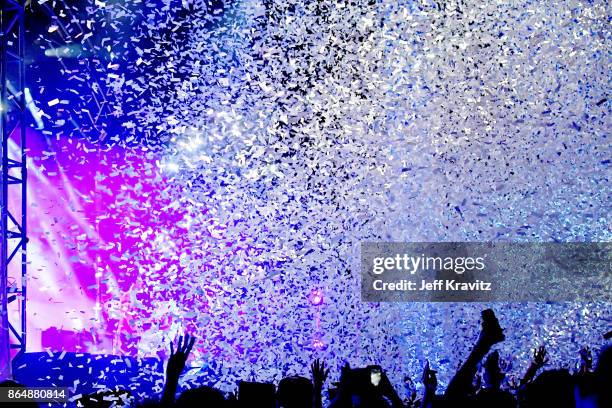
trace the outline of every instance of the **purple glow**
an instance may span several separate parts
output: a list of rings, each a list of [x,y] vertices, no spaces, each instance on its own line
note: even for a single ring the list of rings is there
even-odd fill
[[[323,304],[324,300],[323,294],[321,290],[317,289],[315,289],[310,293],[309,298],[310,303],[314,306],[319,306]]]
[[[327,349],[327,345],[323,339],[320,334],[315,334],[313,337],[312,343],[312,347],[316,350],[318,351],[322,351]]]
[[[165,188],[164,180],[151,160],[144,158],[141,152],[131,152],[120,147],[104,148],[86,142],[63,138],[48,138],[33,130],[29,130],[29,211],[30,258],[28,311],[29,351],[50,350],[86,351],[102,353],[135,353],[134,343],[137,338],[129,321],[137,315],[132,305],[134,292],[140,292],[140,302],[150,302],[143,293],[135,259],[126,256],[130,248],[136,257],[150,248],[150,231],[147,226],[171,225],[176,219],[175,210],[166,210],[167,218],[156,220],[149,218],[151,213],[159,210],[168,204],[158,198],[159,190]],[[152,258],[137,263],[154,265],[159,259]],[[128,167],[133,169],[128,176],[123,169]],[[141,193],[140,197],[134,197],[135,189]]]

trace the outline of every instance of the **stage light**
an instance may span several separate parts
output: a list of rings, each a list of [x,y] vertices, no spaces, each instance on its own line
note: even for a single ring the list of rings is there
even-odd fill
[[[314,306],[319,306],[323,303],[324,299],[322,291],[318,289],[315,289],[310,293],[309,298],[310,303]]]
[[[317,350],[324,350],[327,348],[327,344],[325,342],[322,338],[320,334],[316,333],[313,337],[312,343],[312,347]]]
[[[166,161],[168,162],[163,162],[158,166],[164,171],[170,173],[174,173],[178,172],[180,169],[180,165],[174,162]]]
[[[24,94],[26,102],[26,105],[36,123],[38,129],[43,129],[44,125],[42,118],[41,112],[36,105],[32,97],[30,90],[26,87],[24,90]]]
[[[82,46],[78,45],[72,45],[68,46],[62,46],[62,47],[46,49],[44,53],[46,57],[65,58],[76,58],[81,54],[83,50]]]

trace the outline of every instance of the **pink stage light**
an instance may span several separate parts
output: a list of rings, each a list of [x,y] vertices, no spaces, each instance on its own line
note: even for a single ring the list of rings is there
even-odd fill
[[[314,306],[319,306],[323,304],[324,300],[323,292],[319,289],[315,289],[310,293],[309,298],[310,303]]]

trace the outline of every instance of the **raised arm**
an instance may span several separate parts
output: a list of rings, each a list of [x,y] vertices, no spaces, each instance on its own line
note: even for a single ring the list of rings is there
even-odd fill
[[[444,395],[449,398],[463,398],[469,395],[471,391],[473,379],[477,371],[478,365],[494,344],[501,342],[505,339],[503,331],[494,313],[490,308],[482,312],[482,323],[481,332],[478,339],[466,361],[464,362],[450,382]]]
[[[423,373],[422,380],[424,387],[424,394],[421,406],[421,408],[431,408],[434,401],[438,384],[436,373],[436,371],[430,369],[429,361],[426,361]]]
[[[178,386],[178,381],[181,374],[185,367],[186,362],[195,342],[195,337],[190,337],[189,335],[185,335],[184,339],[181,335],[177,343],[177,350],[175,352],[173,343],[170,344],[171,354],[168,360],[166,371],[166,382],[164,387],[161,404],[165,407],[173,406]]]
[[[541,346],[535,350],[534,349],[533,358],[526,372],[520,382],[520,386],[523,386],[532,381],[536,374],[538,370],[544,366],[548,361],[547,352],[544,346]]]
[[[392,408],[405,408],[402,400],[397,393],[384,371],[382,371],[381,376],[381,380],[379,386],[381,387],[381,391],[384,396],[389,399],[392,405]]]
[[[322,408],[322,393],[324,384],[329,374],[329,369],[326,370],[325,363],[317,359],[311,364],[311,371],[314,389],[313,396],[313,402],[312,404],[313,408]]]

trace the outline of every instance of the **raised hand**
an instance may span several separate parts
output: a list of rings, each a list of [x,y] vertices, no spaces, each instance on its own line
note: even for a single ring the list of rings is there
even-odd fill
[[[547,352],[544,345],[543,347],[543,345],[534,350],[534,352],[532,362],[532,364],[538,368],[540,368],[547,364],[549,360],[548,361]]]
[[[195,337],[187,335],[184,338],[180,335],[177,345],[176,353],[172,342],[170,345],[171,354],[168,360],[166,371],[166,382],[164,387],[161,404],[165,407],[171,407],[174,403],[175,396],[178,386],[178,382],[180,375],[184,369],[188,357],[195,343]]]
[[[329,374],[329,369],[326,367],[324,362],[317,359],[311,364],[311,371],[313,382],[315,389],[321,390]]]
[[[436,375],[436,371],[430,369],[430,365],[427,359],[424,369],[422,379],[423,384],[425,388],[426,393],[431,393],[432,395],[436,392],[438,384],[437,376]]]
[[[187,335],[184,336],[186,337],[180,336],[177,344],[177,348],[175,352],[173,343],[170,343],[171,354],[168,361],[166,372],[168,376],[180,376],[185,367],[186,362],[195,342],[195,337]]]
[[[315,408],[322,408],[323,405],[322,400],[322,395],[323,386],[329,374],[329,369],[326,370],[325,363],[317,359],[311,364],[311,373],[313,381],[314,390],[313,395],[313,402],[312,406]]]
[[[422,402],[421,404],[422,408],[430,408],[433,403],[438,384],[437,376],[436,375],[436,371],[430,369],[430,365],[427,359],[424,369],[422,377],[422,382],[424,386],[425,390]]]
[[[538,370],[548,363],[547,351],[543,345],[534,350],[533,357],[532,361],[525,374],[520,382],[520,387],[532,381],[536,374]]]

